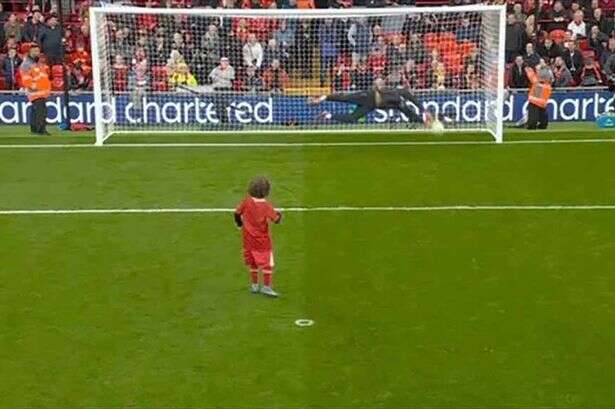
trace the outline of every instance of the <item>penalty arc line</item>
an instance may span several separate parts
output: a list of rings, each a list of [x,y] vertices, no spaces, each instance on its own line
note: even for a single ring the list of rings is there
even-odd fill
[[[606,204],[596,205],[578,204],[580,205],[455,205],[433,206],[326,206],[304,207],[282,207],[277,209],[283,212],[412,212],[463,211],[585,211],[615,210],[615,205]],[[90,214],[161,214],[184,213],[228,213],[233,212],[234,208],[220,208],[213,207],[209,208],[131,208],[87,209],[12,209],[0,210],[0,215],[67,215]]]

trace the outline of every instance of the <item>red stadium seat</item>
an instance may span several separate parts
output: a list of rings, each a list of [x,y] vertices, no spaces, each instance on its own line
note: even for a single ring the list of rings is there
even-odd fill
[[[156,81],[163,81],[166,83],[168,79],[167,71],[165,66],[153,66],[152,69],[153,80]]]
[[[6,87],[5,80],[4,76],[0,76],[0,90],[4,90]]]
[[[466,41],[458,44],[459,53],[465,56],[473,52],[476,47],[476,44],[472,42]]]
[[[438,43],[438,34],[436,33],[426,33],[424,39],[426,48],[430,50],[436,47]]]
[[[566,34],[565,30],[557,29],[556,30],[552,30],[549,34],[554,43],[559,44],[561,44],[564,40]]]
[[[154,91],[158,91],[159,92],[164,91],[168,91],[168,84],[166,80],[162,81],[154,81],[153,83],[153,87],[152,87]]]

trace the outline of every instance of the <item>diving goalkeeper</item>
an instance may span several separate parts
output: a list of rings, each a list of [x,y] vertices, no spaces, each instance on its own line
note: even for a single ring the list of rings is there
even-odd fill
[[[384,80],[379,78],[375,80],[371,90],[349,93],[338,93],[325,96],[315,97],[310,100],[310,104],[318,104],[324,101],[331,101],[355,104],[356,108],[353,112],[342,114],[331,113],[327,111],[323,111],[320,116],[326,119],[344,123],[354,123],[375,109],[395,109],[405,114],[410,122],[422,122],[426,125],[431,124],[431,116],[428,112],[424,110],[417,98],[406,89],[399,89],[386,87]]]

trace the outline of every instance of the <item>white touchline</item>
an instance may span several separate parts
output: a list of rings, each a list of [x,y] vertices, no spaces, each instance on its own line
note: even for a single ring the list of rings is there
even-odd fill
[[[615,138],[599,139],[526,140],[519,140],[505,141],[501,144],[497,144],[491,141],[405,141],[327,142],[289,142],[221,143],[112,143],[99,146],[81,143],[71,144],[0,144],[0,149],[58,149],[91,148],[103,149],[118,148],[230,148],[257,148],[278,147],[282,148],[305,147],[358,147],[381,146],[426,146],[449,145],[486,145],[499,146],[533,144],[566,144],[599,143],[615,142]]]
[[[277,209],[283,212],[422,212],[445,211],[563,211],[596,210],[615,210],[615,204],[567,204],[556,204],[554,205],[474,205],[396,206],[325,206],[303,207],[282,207]],[[153,214],[176,213],[228,213],[233,212],[234,208],[220,208],[213,207],[209,208],[129,208],[87,209],[10,209],[0,210],[0,215],[63,215],[86,214]]]

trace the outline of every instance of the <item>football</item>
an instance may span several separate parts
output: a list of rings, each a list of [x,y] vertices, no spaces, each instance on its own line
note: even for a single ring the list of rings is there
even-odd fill
[[[430,127],[432,132],[438,134],[442,134],[444,130],[444,125],[438,119],[434,119],[432,122]]]

